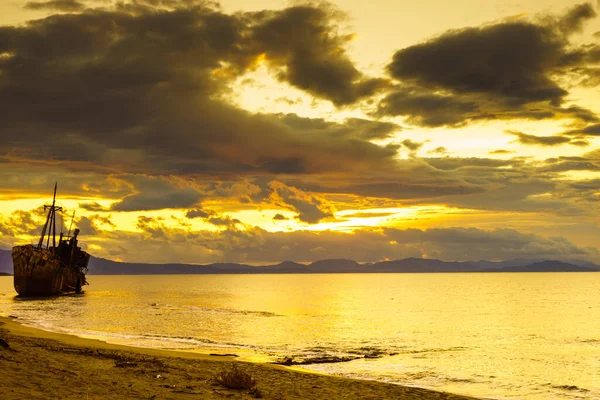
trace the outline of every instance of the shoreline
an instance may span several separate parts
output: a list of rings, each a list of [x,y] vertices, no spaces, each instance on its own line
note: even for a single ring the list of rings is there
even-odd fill
[[[359,398],[363,399],[476,400],[476,398],[419,388],[375,381],[353,379],[321,374],[305,370],[270,364],[244,361],[228,356],[214,356],[182,350],[165,350],[112,344],[96,339],[83,338],[69,334],[52,332],[24,325],[14,318],[0,316],[0,338],[8,343],[9,348],[0,347],[0,365],[5,373],[0,374],[0,387],[7,388],[5,399],[89,398],[106,399],[132,398],[147,399],[176,399],[183,398],[220,399],[224,398],[247,399],[255,398],[246,391],[227,389],[212,382],[214,377],[233,363],[255,378],[264,399],[326,399]]]

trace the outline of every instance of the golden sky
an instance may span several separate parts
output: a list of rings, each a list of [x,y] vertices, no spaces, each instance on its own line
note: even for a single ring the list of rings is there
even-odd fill
[[[343,1],[321,2],[224,0],[220,2],[156,0],[121,1],[95,0],[13,1],[0,4],[0,248],[34,241],[43,223],[42,205],[48,201],[54,182],[59,181],[59,202],[69,213],[75,210],[84,245],[94,255],[121,261],[210,263],[217,262],[273,263],[286,260],[305,262],[328,258],[350,258],[362,262],[411,257],[427,257],[454,260],[541,258],[600,261],[596,243],[600,194],[600,94],[600,21],[596,2],[548,1]]]

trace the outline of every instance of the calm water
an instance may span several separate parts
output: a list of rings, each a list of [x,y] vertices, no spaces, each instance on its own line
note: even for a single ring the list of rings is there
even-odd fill
[[[84,295],[42,300],[23,300],[15,298],[11,277],[0,277],[0,314],[16,316],[32,325],[118,343],[209,352],[236,353],[253,360],[272,360],[287,356],[302,359],[318,356],[360,356],[378,353],[380,358],[359,359],[345,363],[310,365],[305,368],[322,372],[412,385],[489,398],[512,399],[600,399],[600,273],[506,273],[502,274],[383,274],[148,276],[89,276],[90,285]]]

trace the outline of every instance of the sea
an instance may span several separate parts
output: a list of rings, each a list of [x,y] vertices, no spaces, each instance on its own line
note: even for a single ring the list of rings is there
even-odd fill
[[[264,362],[290,361],[307,364],[293,367],[327,374],[428,388],[487,399],[600,399],[600,273],[450,273],[406,274],[314,274],[90,276],[84,294],[38,299],[17,298],[12,285],[12,277],[0,277],[0,315],[15,317],[26,325],[125,345],[207,353],[237,354],[241,360]]]

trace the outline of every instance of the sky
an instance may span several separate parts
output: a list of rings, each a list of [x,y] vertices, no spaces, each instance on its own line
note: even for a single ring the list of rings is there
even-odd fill
[[[196,0],[61,0],[41,1],[1,0],[0,13],[0,248],[36,242],[45,218],[42,206],[50,201],[54,182],[58,182],[58,204],[65,209],[62,223],[67,231],[73,211],[84,248],[94,256],[128,262],[241,263],[256,264],[341,258],[367,262],[414,257],[459,260],[558,259],[600,261],[598,246],[600,185],[600,4],[558,0],[364,1]]]

